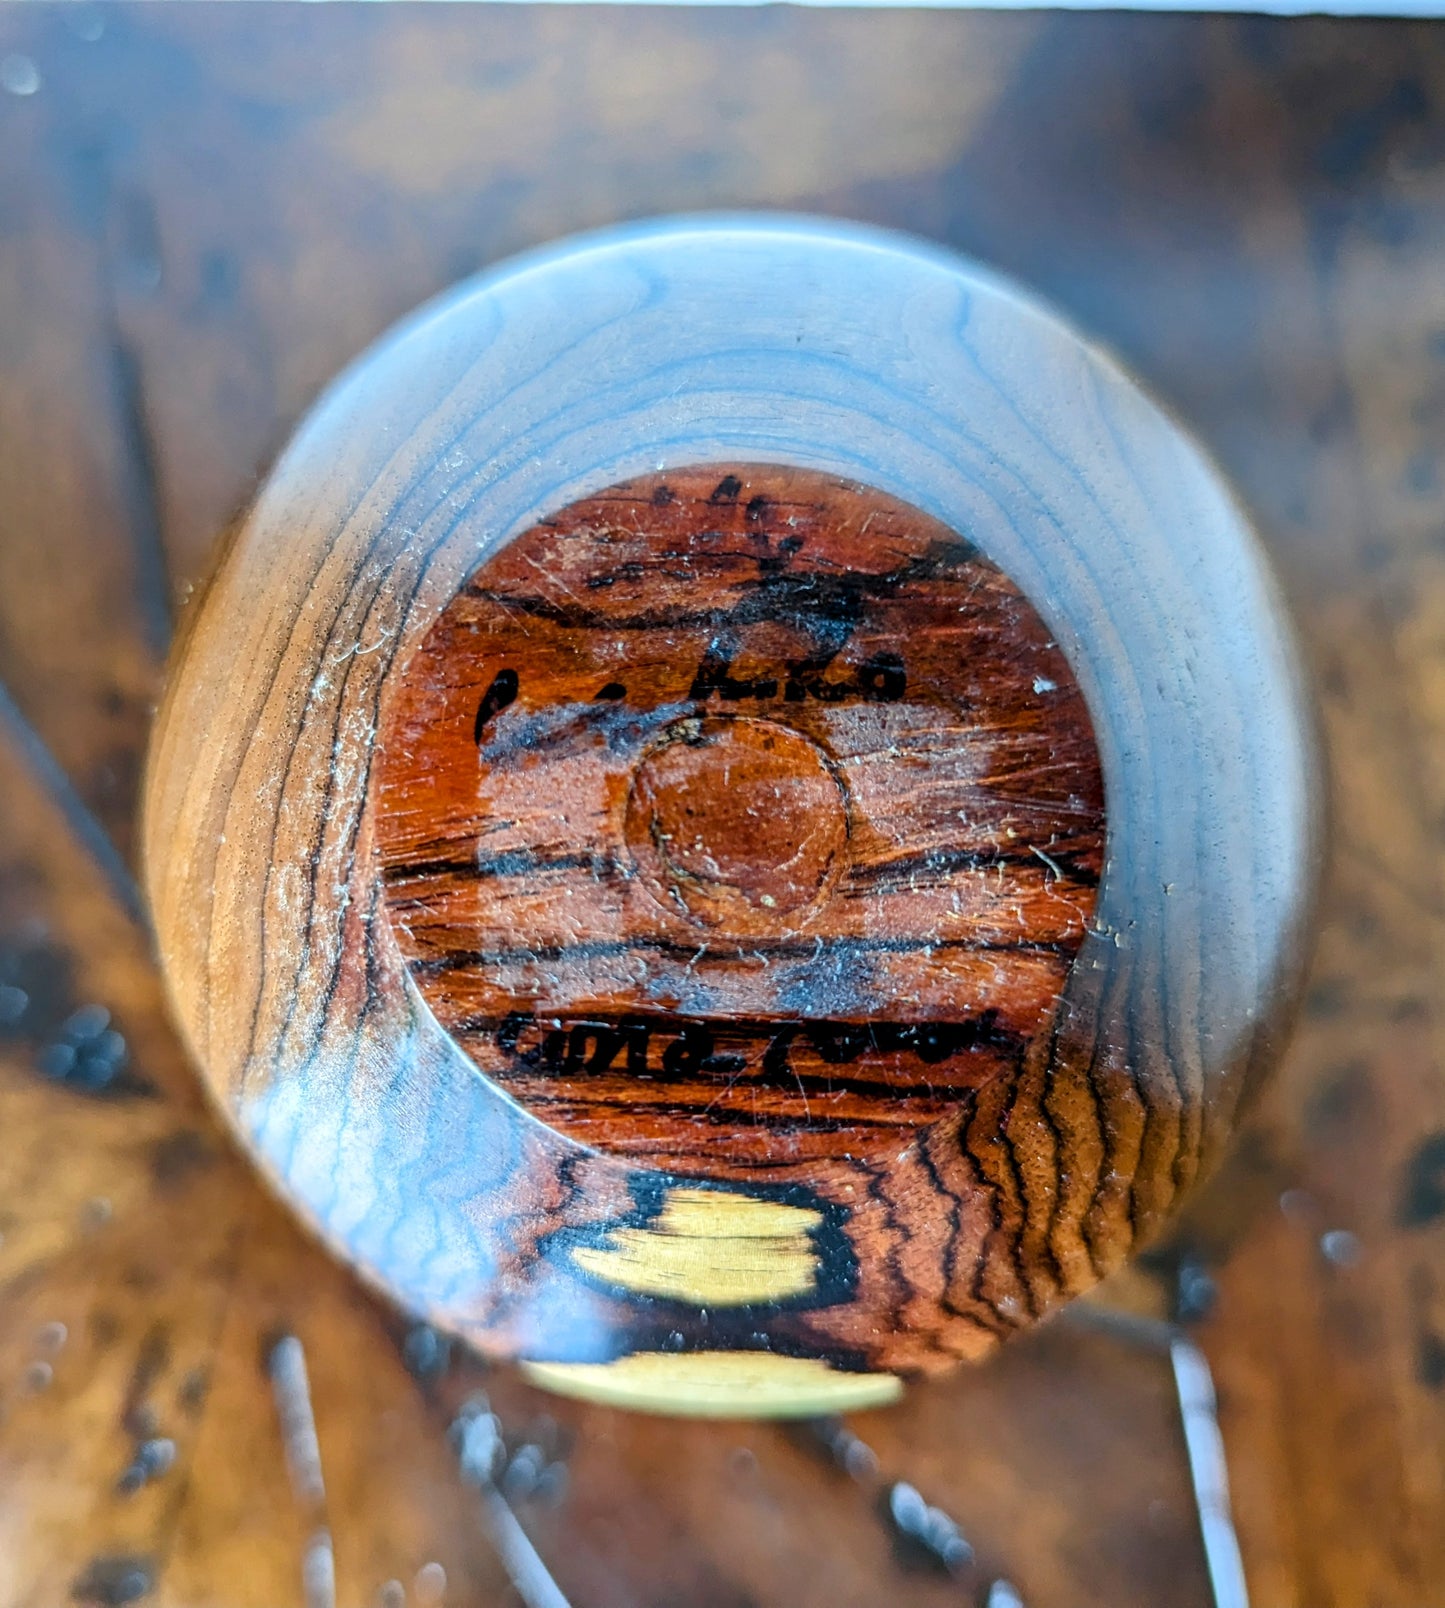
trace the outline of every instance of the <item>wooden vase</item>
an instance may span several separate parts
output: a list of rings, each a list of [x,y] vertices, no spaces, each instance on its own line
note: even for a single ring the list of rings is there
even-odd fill
[[[1276,591],[1244,516],[1199,448],[1108,359],[1017,289],[958,259],[876,232],[783,218],[724,218],[610,232],[511,263],[422,310],[338,380],[303,425],[226,549],[177,649],[152,748],[144,820],[148,886],[175,1015],[218,1101],[262,1168],[335,1252],[409,1309],[555,1388],[628,1405],[701,1413],[816,1413],[890,1400],[904,1376],[979,1357],[1118,1267],[1208,1169],[1279,1044],[1309,932],[1319,859],[1320,783],[1309,705]]]

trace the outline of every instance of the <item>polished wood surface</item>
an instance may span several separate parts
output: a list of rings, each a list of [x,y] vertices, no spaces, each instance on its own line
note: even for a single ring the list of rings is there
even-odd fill
[[[864,1376],[938,1372],[1029,1326],[1118,1267],[1210,1167],[1278,1043],[1308,942],[1318,868],[1319,767],[1291,636],[1253,536],[1212,465],[1121,371],[1050,313],[968,263],[874,232],[761,216],[673,222],[577,241],[458,289],[356,363],[300,428],[235,533],[174,655],[149,757],[143,816],[145,876],[167,988],[192,1054],[246,1143],[299,1211],[367,1278],[490,1357],[587,1369],[592,1386],[675,1375],[674,1408],[710,1369],[748,1412],[755,1374],[831,1371],[850,1401]],[[709,1015],[750,1036],[771,1020],[832,1044],[881,1022],[940,1023],[994,1051],[994,1064],[889,1136],[874,1112],[785,1104],[765,1135],[717,1066],[685,1079]],[[568,632],[647,633],[689,623],[646,562],[655,479],[602,587],[567,581],[602,511],[645,463],[669,497],[662,525],[751,488],[736,521],[766,562],[687,558],[688,596],[737,593],[733,613],[701,610],[685,662],[656,666],[670,703],[629,702],[619,664],[589,688],[580,731],[570,701],[539,704],[534,660],[589,672]],[[788,722],[730,724],[709,713],[734,632],[750,621],[806,689],[806,657],[882,630],[919,692],[937,699],[947,630],[973,628],[952,724],[922,734],[938,793],[916,809],[898,780],[919,776],[915,703],[799,698]],[[638,1103],[598,1146],[574,1103],[557,1123],[505,1063],[523,1014],[606,1011],[653,996],[656,1028],[678,1025],[659,1093],[625,1067],[613,1091]],[[765,848],[724,815],[727,842],[660,843],[704,765],[731,794],[767,759],[773,777],[806,775],[805,815],[831,806],[811,889],[742,874],[701,882],[703,865]],[[811,1268],[785,1300],[719,1299],[714,1284],[658,1286],[606,1252],[641,1229],[675,1266],[677,1209],[709,1183],[719,1257],[760,1255],[757,1213],[787,1205]],[[502,910],[446,897],[440,937],[386,891],[378,867],[457,865],[459,836],[486,855],[494,833],[503,868],[463,886],[513,893]],[[1082,807],[1084,874],[1099,866],[1100,775],[1108,798],[1108,866],[1086,920],[1056,893],[1072,844],[1021,804]],[[841,463],[877,503],[814,552]],[[998,823],[993,855],[970,857],[960,785],[971,773]],[[540,855],[604,861],[615,807],[618,872],[552,883]],[[773,1033],[758,1065],[781,1085],[810,1071],[793,1047]],[[473,688],[474,652],[498,610],[513,646]],[[927,900],[928,856],[962,852],[946,888]],[[1031,795],[1025,786],[1056,726],[1065,737]],[[792,471],[769,481],[745,457],[764,449]],[[850,678],[886,681],[870,648]],[[819,1053],[822,1092],[843,1080]],[[441,813],[416,814],[417,786]]]
[[[885,1162],[986,1083],[1014,1072],[1033,1040],[1053,1027],[1070,965],[1092,918],[1104,851],[1102,777],[1079,686],[1043,623],[999,570],[939,522],[848,482],[776,467],[716,466],[647,477],[574,505],[508,544],[470,578],[408,663],[378,732],[378,849],[392,927],[419,992],[480,1067],[542,1119],[596,1148],[694,1176],[819,1184],[832,1158]]]
[[[1442,581],[1438,482],[1445,43],[1433,25],[1171,18],[241,8],[0,12],[0,51],[35,63],[38,90],[0,95],[0,489],[0,667],[22,713],[116,842],[133,844],[136,775],[172,605],[202,579],[209,550],[320,385],[394,318],[463,272],[586,223],[688,206],[786,204],[906,226],[1016,272],[1113,345],[1216,452],[1261,523],[1316,669],[1332,751],[1336,854],[1313,981],[1293,1049],[1229,1160],[1173,1242],[1206,1258],[1219,1298],[1195,1330],[1213,1365],[1245,1564],[1259,1605],[1416,1608],[1440,1598],[1445,1502],[1445,1228],[1440,1209],[1441,1053]],[[46,1607],[142,1565],[154,1601],[179,1607],[300,1604],[309,1515],[292,1492],[264,1357],[281,1330],[304,1339],[320,1436],[340,1602],[434,1600],[442,1564],[448,1603],[502,1603],[508,1589],[445,1432],[477,1375],[454,1358],[441,1375],[406,1369],[432,1356],[288,1223],[215,1128],[170,1037],[123,871],[13,720],[0,745],[6,980],[28,977],[37,1015],[4,1027],[0,1602]],[[673,1424],[547,1400],[498,1372],[485,1382],[514,1437],[541,1437],[547,1413],[571,1442],[565,1497],[528,1499],[522,1517],[575,1604],[938,1602],[1006,1573],[1029,1604],[1208,1603],[1167,1369],[1152,1354],[1059,1324],[857,1423],[883,1464],[958,1518],[979,1552],[979,1575],[957,1583],[894,1543],[865,1490],[779,1429]],[[110,1097],[46,1078],[36,1065],[78,1009],[102,1004],[130,1050]],[[115,1490],[149,1427],[176,1445],[170,1469],[126,1495]],[[1145,1272],[1112,1300],[1162,1301]],[[104,1027],[84,1065],[105,1084]]]

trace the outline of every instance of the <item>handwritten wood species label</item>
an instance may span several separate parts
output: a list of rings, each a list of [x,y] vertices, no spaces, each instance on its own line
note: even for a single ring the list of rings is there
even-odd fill
[[[1103,787],[1088,712],[1066,660],[1030,604],[963,536],[880,492],[796,468],[711,466],[650,476],[584,499],[526,532],[483,563],[434,625],[382,714],[377,841],[391,926],[422,997],[483,1071],[545,1122],[593,1147],[696,1177],[786,1179],[792,1167],[889,1155],[988,1081],[1011,1073],[1053,1021],[1068,969],[1092,917],[1104,848]]]

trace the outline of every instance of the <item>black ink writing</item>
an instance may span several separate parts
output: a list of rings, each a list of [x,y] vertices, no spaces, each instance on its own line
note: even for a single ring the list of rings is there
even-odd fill
[[[756,1059],[765,1077],[791,1077],[793,1046],[808,1046],[825,1065],[847,1065],[870,1055],[913,1055],[926,1064],[939,1064],[963,1052],[984,1047],[1013,1051],[1017,1046],[992,1009],[962,1022],[899,1023],[795,1022],[781,1024],[737,1023],[715,1026],[695,1021],[660,1020],[642,1017],[541,1024],[529,1012],[509,1015],[496,1032],[496,1045],[521,1068],[563,1078],[594,1076],[623,1069],[631,1075],[685,1080],[700,1074],[735,1074]],[[749,1054],[718,1053],[719,1040],[740,1041],[752,1049]]]
[[[479,744],[483,741],[485,729],[491,719],[515,701],[519,688],[519,677],[515,669],[505,668],[494,677],[478,707],[474,727],[474,741]]]
[[[820,656],[791,661],[781,673],[744,678],[733,675],[733,657],[712,648],[705,656],[692,682],[688,697],[703,703],[715,695],[724,701],[781,699],[786,702],[816,701],[834,703],[856,700],[893,703],[904,698],[908,679],[901,658],[889,652],[880,653],[841,674],[831,673],[836,655]]]

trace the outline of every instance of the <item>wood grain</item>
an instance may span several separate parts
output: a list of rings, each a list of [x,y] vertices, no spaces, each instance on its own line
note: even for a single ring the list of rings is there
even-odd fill
[[[897,1552],[863,1488],[780,1428],[670,1421],[572,1404],[412,1335],[297,1227],[228,1144],[169,1034],[146,945],[6,742],[0,740],[3,928],[9,939],[45,928],[51,957],[63,957],[72,990],[54,1011],[106,1000],[151,1091],[98,1098],[40,1076],[27,1038],[7,1035],[0,1058],[0,1108],[7,1133],[29,1136],[1,1156],[0,1485],[0,1601],[18,1608],[75,1602],[75,1587],[140,1574],[160,1608],[266,1608],[300,1602],[308,1517],[293,1495],[265,1357],[280,1332],[304,1342],[319,1436],[340,1603],[385,1604],[389,1582],[423,1604],[437,1565],[446,1573],[446,1603],[513,1602],[474,1493],[460,1478],[447,1428],[476,1390],[486,1389],[516,1451],[543,1438],[565,1458],[566,1493],[518,1499],[518,1510],[573,1603],[595,1608],[678,1601],[730,1604],[779,1598],[811,1608],[900,1591],[920,1608],[956,1602],[960,1584]],[[1041,1349],[1019,1347],[990,1380],[927,1389],[869,1425],[892,1472],[909,1474],[966,1520],[991,1564],[1044,1586],[1051,1564],[1020,1570],[1022,1490],[1048,1491],[1067,1548],[1090,1554],[1094,1535],[1122,1529],[1150,1500],[1167,1504],[1136,1544],[1097,1553],[1083,1572],[1089,1590],[1150,1596],[1192,1552],[1192,1511],[1175,1447],[1166,1377],[1099,1339],[1048,1334]],[[120,1483],[146,1436],[173,1442],[171,1465],[135,1490]],[[1100,1438],[1127,1477],[1105,1488],[1088,1476]],[[999,1425],[960,1447],[948,1425],[980,1421]],[[1060,1415],[1076,1427],[1061,1458],[1050,1445]],[[1206,1600],[1185,1581],[1173,1600],[1191,1608]],[[1061,1564],[1060,1581],[1072,1591],[1078,1567]]]
[[[1308,717],[1287,628],[1247,526],[1208,463],[1117,369],[1042,310],[970,267],[861,232],[760,219],[660,227],[572,245],[462,290],[353,369],[293,442],[230,546],[177,655],[151,756],[145,818],[148,882],[168,984],[192,1052],[264,1165],[341,1252],[407,1304],[494,1355],[597,1366],[663,1346],[709,1356],[735,1349],[823,1359],[843,1373],[933,1370],[984,1352],[1116,1267],[1216,1155],[1246,1086],[1265,1066],[1301,965],[1317,868],[1318,791]],[[988,916],[986,868],[966,873],[980,921],[955,978],[931,962],[924,1020],[957,988],[950,1020],[993,1019],[1015,1059],[891,1148],[813,1142],[830,1118],[802,1112],[808,1138],[750,1157],[737,1142],[714,1153],[748,1184],[719,1182],[718,1236],[733,1243],[729,1192],[817,1212],[814,1278],[788,1303],[716,1307],[600,1280],[577,1253],[659,1219],[697,1171],[684,1123],[640,1142],[677,1167],[636,1166],[613,1138],[600,1152],[523,1112],[473,1064],[405,980],[374,858],[383,806],[372,755],[395,690],[468,679],[470,656],[408,668],[484,554],[661,457],[665,477],[710,461],[712,497],[763,449],[813,475],[855,464],[878,497],[916,506],[986,554],[1037,609],[1087,701],[1109,798],[1109,866],[1052,1025],[1037,1009],[1060,985],[1007,950],[1017,936],[1080,940],[1066,899],[1051,929]],[[506,924],[517,970],[478,965],[508,996],[558,947],[543,888],[535,907]],[[470,771],[431,751],[420,727],[457,737],[456,713],[409,724],[404,704],[396,749],[447,802]],[[946,835],[907,819],[880,831],[875,861],[970,847],[956,808]],[[489,682],[463,712],[461,741],[507,741],[509,705]],[[523,535],[515,566],[480,586],[525,621],[537,558]],[[1065,673],[1051,656],[1001,679],[1001,712]],[[865,559],[840,551],[839,576],[891,575],[892,513]],[[819,908],[820,933],[851,934],[846,878]],[[617,983],[549,984],[584,1010],[617,1001]],[[882,934],[915,942],[904,902],[879,902]],[[484,955],[496,916],[463,907],[456,920]],[[748,1005],[720,990],[719,1015],[777,1020],[778,1002]],[[474,976],[455,1022],[501,1014]],[[445,837],[423,823],[400,847],[446,860]],[[1048,850],[1018,885],[1048,903]],[[558,852],[591,852],[593,833],[581,815]],[[584,943],[616,936],[584,910],[574,918]],[[787,629],[786,613],[760,591],[759,624]],[[722,978],[696,942],[693,986]],[[931,598],[924,592],[917,643],[928,666]],[[388,806],[398,822],[417,820],[403,783]],[[1002,940],[1012,980],[976,942]],[[902,991],[897,967],[880,976],[880,994]],[[1096,809],[1097,783],[1083,777],[1077,798]]]
[[[990,1080],[1013,1072],[1055,1021],[1068,970],[1092,918],[1103,856],[1102,779],[1082,698],[1064,657],[1015,587],[956,533],[867,489],[777,467],[710,467],[631,482],[574,505],[510,543],[471,577],[406,666],[379,733],[377,845],[391,926],[421,997],[485,1072],[548,1124],[598,1149],[695,1176],[789,1180],[828,1156],[862,1157],[879,1166]]]
[[[1438,719],[1442,632],[1437,456],[1445,45],[1437,24],[1194,17],[487,8],[256,8],[108,8],[4,7],[0,47],[37,63],[39,92],[0,98],[7,263],[43,223],[48,271],[7,276],[4,349],[32,330],[56,354],[108,338],[95,297],[62,292],[109,278],[149,431],[172,587],[181,596],[317,388],[401,312],[473,268],[586,223],[685,207],[786,204],[904,227],[983,256],[1042,290],[1126,357],[1217,454],[1259,520],[1310,648],[1331,742],[1337,849],[1316,974],[1300,1034],[1229,1166],[1180,1230],[1212,1261],[1221,1298],[1198,1333],[1215,1367],[1238,1521],[1255,1601],[1270,1608],[1417,1608],[1440,1595],[1445,1397],[1431,1364],[1445,1265],[1440,1219],[1405,1213],[1441,1126]],[[1164,1371],[1113,1341],[1051,1327],[859,1424],[884,1461],[959,1518],[985,1561],[1036,1605],[1204,1604],[1207,1595]],[[961,1587],[896,1554],[861,1489],[773,1430],[664,1424],[561,1402],[548,1409],[575,1432],[568,1498],[525,1517],[576,1604],[956,1602]],[[114,1112],[35,1079],[24,1047],[4,1057],[6,1169],[55,1131],[66,1137],[54,1164],[3,1184],[7,1245],[35,1249],[24,1300],[6,1290],[5,1558],[18,1580],[51,1569],[57,1602],[115,1533],[106,1522],[115,1471],[132,1451],[67,1393],[93,1366],[77,1315],[51,1390],[14,1405],[39,1329],[65,1306],[114,1309],[121,1356],[137,1356],[151,1321],[143,1301],[116,1302],[124,1263],[92,1232],[57,1262],[25,1225],[52,1223],[61,1246],[95,1172],[159,1289],[177,1266],[174,1218],[152,1210],[143,1154],[124,1187],[91,1118]],[[123,562],[102,606],[77,608],[104,530],[128,528],[130,435],[59,365],[13,375],[21,426],[4,432],[0,546],[10,559],[0,621],[13,693],[122,836],[145,693],[110,727],[77,716],[148,656],[145,601]],[[393,1350],[384,1326],[301,1309],[307,1291],[350,1284],[295,1234],[272,1279],[317,1376],[335,1363],[318,1409],[345,1600],[363,1603],[434,1558],[447,1567],[457,1602],[501,1602],[504,1592],[422,1396],[375,1398]],[[153,1600],[301,1601],[280,1444],[237,1458],[225,1422],[275,1423],[255,1335],[238,1322],[217,1366],[230,1380],[204,1480],[152,1488],[185,1519],[185,1581],[161,1568]],[[106,879],[87,870],[45,907],[57,954],[90,975],[75,1004],[102,999],[132,1038],[145,1018],[112,969],[130,950],[87,895]],[[13,824],[46,822],[78,869],[86,849],[8,778],[0,793],[20,884],[35,889],[34,842]],[[1358,1236],[1353,1266],[1328,1261],[1318,1242],[1336,1228]],[[267,1208],[239,1166],[227,1173],[242,1215]],[[165,1032],[157,1018],[145,1073],[157,1078]],[[239,1523],[253,1544],[209,1561]],[[418,1495],[411,1541],[388,1527]],[[454,1364],[444,1388],[465,1395],[477,1378]],[[25,397],[55,422],[30,430]]]

